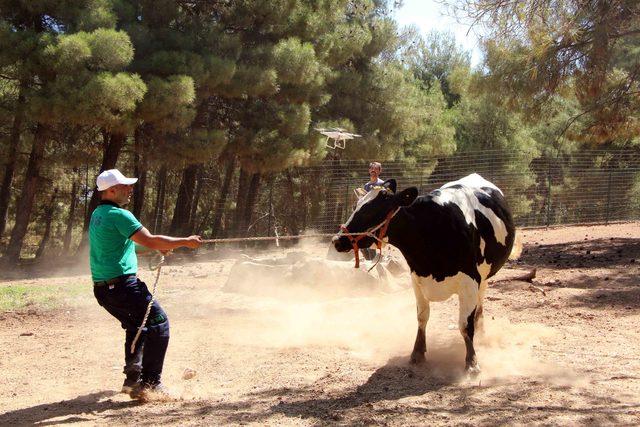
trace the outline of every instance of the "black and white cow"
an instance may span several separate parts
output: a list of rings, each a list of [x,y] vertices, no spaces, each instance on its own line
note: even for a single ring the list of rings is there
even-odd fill
[[[429,302],[434,301],[444,301],[454,294],[459,296],[459,327],[466,344],[466,370],[472,374],[479,373],[473,342],[475,330],[481,328],[483,298],[487,287],[487,279],[495,274],[509,257],[515,237],[515,230],[511,214],[500,189],[477,174],[472,174],[457,181],[448,183],[426,195],[418,197],[418,190],[414,187],[408,188],[396,194],[396,182],[392,179],[368,193],[358,201],[354,211],[333,242],[337,251],[346,252],[352,249],[354,238],[349,234],[364,232],[384,223],[390,212],[398,211],[389,221],[385,240],[399,249],[409,265],[417,304],[418,331],[411,359],[413,363],[424,362],[426,352],[425,329],[430,313]],[[360,247],[367,247],[376,242],[372,236],[365,236],[358,243]],[[378,233],[381,227],[373,233]]]

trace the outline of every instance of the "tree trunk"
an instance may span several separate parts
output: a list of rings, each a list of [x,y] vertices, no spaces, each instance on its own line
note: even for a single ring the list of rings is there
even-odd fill
[[[258,193],[260,188],[261,180],[261,173],[254,173],[251,178],[247,194],[242,223],[240,229],[243,235],[246,235],[248,230],[247,229],[251,223],[253,216],[255,205],[258,198]]]
[[[295,188],[293,180],[290,171],[286,170],[286,176],[287,190],[286,192],[287,196],[287,200],[289,204],[290,208],[289,212],[287,214],[287,218],[288,230],[291,235],[298,235],[300,231],[298,221],[298,215],[296,207],[297,206],[294,198]]]
[[[163,165],[157,174],[157,192],[156,196],[153,220],[152,233],[156,234],[161,232],[163,224],[162,218],[164,214],[164,210],[165,192],[167,176],[167,167]]]
[[[219,236],[221,224],[222,215],[225,209],[226,201],[229,191],[235,169],[235,155],[227,162],[223,184],[215,206],[215,214],[212,227],[212,238],[216,238]]]
[[[142,138],[142,131],[139,127],[135,132],[134,137],[134,176],[138,178],[138,182],[133,186],[133,207],[132,212],[136,218],[140,219],[141,218],[145,195],[147,174],[147,160],[144,151],[144,142]]]
[[[273,187],[276,180],[275,175],[271,180],[269,184],[269,196],[268,217],[267,230],[266,235],[271,237],[271,231],[273,227],[275,227],[276,222],[275,221],[275,212],[273,200]]]
[[[115,168],[120,152],[126,141],[126,135],[118,134],[111,134],[103,130],[103,160],[99,172]],[[83,252],[88,242],[88,231],[90,219],[93,212],[100,202],[100,193],[94,188],[84,220],[83,231],[78,249],[78,253]]]
[[[24,121],[24,106],[25,98],[23,93],[24,89],[23,85],[21,84],[14,117],[9,140],[9,152],[6,160],[5,171],[0,192],[0,238],[4,233],[7,221],[11,190],[15,169],[23,121]]]
[[[193,234],[195,228],[198,204],[201,196],[202,188],[203,169],[202,165],[197,165],[196,178],[194,194],[193,199],[191,206],[190,218],[186,234]]]
[[[194,201],[195,187],[200,166],[197,163],[186,167],[183,171],[181,182],[179,188],[170,229],[170,234],[174,235],[178,234],[183,235],[189,234],[193,225],[193,220],[192,216]],[[191,130],[194,131],[207,128],[207,102],[201,102],[197,108],[196,115],[191,126]]]
[[[310,203],[306,195],[302,192],[301,191],[300,208],[299,214],[302,219],[301,231],[307,230],[309,203]],[[300,232],[300,230],[297,231]]]
[[[331,164],[331,169],[329,177],[329,182],[327,198],[328,199],[327,206],[329,216],[334,224],[340,224],[342,221],[340,208],[339,195],[342,190],[339,174],[339,170],[342,170],[339,160],[334,159]]]
[[[238,190],[236,200],[236,205],[233,217],[232,234],[235,238],[241,235],[242,229],[242,222],[244,218],[245,205],[247,198],[247,192],[250,176],[241,166],[238,182]]]
[[[202,235],[205,227],[209,220],[210,213],[212,209],[208,209],[204,214],[201,220],[202,221],[199,221],[197,226],[194,226],[193,234]]]
[[[179,189],[169,233],[172,235],[183,235],[188,232],[190,221],[191,208],[193,201],[194,190],[198,165],[190,165],[183,170],[181,182]]]
[[[592,48],[586,63],[588,84],[587,89],[588,99],[597,101],[602,95],[603,88],[607,79],[606,77],[608,65],[611,60],[611,51],[610,40],[612,28],[612,18],[610,0],[597,0],[596,4],[598,20],[593,24],[592,41]]]
[[[58,192],[58,188],[55,188],[48,205],[45,209],[45,213],[44,218],[46,224],[42,239],[38,248],[36,252],[35,258],[40,259],[44,253],[47,244],[50,239],[51,227],[52,222],[55,209],[55,203]]]
[[[109,134],[105,132],[103,133],[104,141],[103,158],[99,173],[103,172],[103,171],[115,168],[118,158],[126,140],[126,136],[121,134]],[[94,209],[97,207],[100,200],[100,195],[98,191],[93,191],[88,210],[84,222],[83,231],[85,234],[88,229],[90,219]]]
[[[43,125],[39,124],[34,135],[31,153],[29,159],[21,194],[17,204],[15,224],[11,234],[10,241],[4,256],[5,260],[10,263],[15,263],[19,261],[20,253],[29,222],[38,185],[40,169],[48,134],[47,130]]]
[[[70,245],[72,236],[73,224],[77,202],[78,183],[75,178],[77,172],[74,168],[74,178],[70,197],[69,206],[69,211],[66,223],[66,227],[63,246],[63,250],[65,254],[69,254]]]

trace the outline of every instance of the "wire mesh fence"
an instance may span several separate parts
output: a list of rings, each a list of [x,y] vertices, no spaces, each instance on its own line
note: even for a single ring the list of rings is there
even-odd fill
[[[543,226],[574,223],[586,223],[638,219],[638,198],[640,190],[640,155],[635,151],[616,151],[590,150],[564,156],[536,157],[529,153],[512,151],[487,150],[479,152],[466,152],[451,157],[423,159],[413,162],[383,162],[382,178],[395,178],[400,189],[415,185],[422,194],[474,172],[495,183],[504,193],[511,207],[517,226]],[[352,189],[363,185],[367,180],[367,163],[356,161],[331,161],[317,167],[300,169],[299,173],[318,177],[323,183],[322,207],[312,221],[312,228],[328,232],[335,231],[337,224],[346,219],[355,200]]]
[[[413,185],[423,194],[471,173],[478,173],[501,188],[510,205],[517,226],[522,227],[637,220],[640,215],[640,150],[584,150],[568,154],[544,156],[533,152],[496,150],[468,151],[444,157],[436,157],[407,161],[382,161],[382,179],[396,178],[399,190]],[[200,165],[194,182],[188,190],[190,196],[183,230],[217,238],[286,235],[309,233],[334,233],[348,217],[356,200],[354,190],[368,182],[368,161],[333,159],[312,166],[298,167],[271,174],[247,174],[244,186],[238,165],[231,168],[213,161]],[[26,251],[34,253],[46,224],[47,207],[53,203],[51,188],[56,188],[55,207],[48,220],[51,224],[51,246],[68,247],[70,238],[74,243],[79,241],[98,169],[94,164],[68,169],[50,167],[41,171],[43,187],[37,199],[25,245]],[[184,177],[181,167],[158,166],[147,169],[145,191],[140,208],[141,221],[154,233],[169,233],[176,222],[178,193]],[[133,174],[132,159],[125,152],[117,165],[124,173]],[[21,181],[17,176],[12,206],[16,204]],[[245,201],[248,190],[256,192],[251,203]],[[225,170],[231,172],[225,186]]]

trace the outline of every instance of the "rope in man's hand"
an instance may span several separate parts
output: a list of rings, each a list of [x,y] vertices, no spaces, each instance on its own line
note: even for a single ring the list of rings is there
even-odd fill
[[[131,354],[135,353],[136,344],[146,324],[154,300],[157,287],[161,271],[161,268],[165,261],[165,255],[169,255],[171,251],[165,251],[157,253],[159,254],[150,259],[149,266],[150,270],[155,270],[157,271],[155,280],[151,294],[151,297],[149,302],[143,319],[138,329],[131,345],[130,350]],[[152,262],[157,260],[156,264],[152,264]]]

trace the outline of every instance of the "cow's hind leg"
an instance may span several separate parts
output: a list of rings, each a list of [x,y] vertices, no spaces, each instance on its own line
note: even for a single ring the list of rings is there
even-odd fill
[[[470,278],[464,280],[460,282],[459,301],[459,328],[465,342],[466,349],[465,370],[472,375],[476,375],[480,372],[480,368],[478,364],[474,347],[474,341],[476,318],[476,313],[478,309],[478,303],[479,287],[477,282]]]
[[[411,355],[411,363],[417,364],[425,361],[426,345],[426,325],[428,321],[430,313],[429,301],[425,297],[421,289],[419,284],[413,281],[413,286],[416,299],[417,311],[418,329],[413,351]]]
[[[477,304],[475,315],[475,329],[474,331],[476,335],[479,334],[483,335],[484,333],[483,306],[483,302],[487,287],[488,284],[486,279],[481,282],[479,289],[478,295]]]

